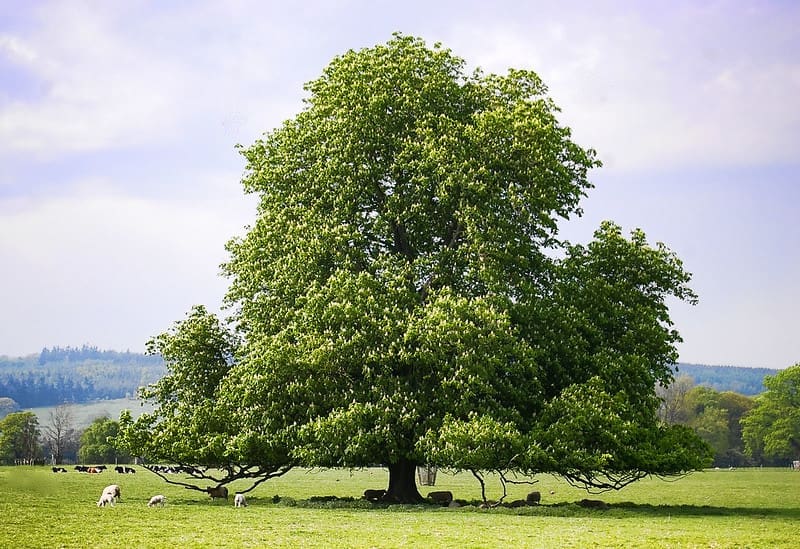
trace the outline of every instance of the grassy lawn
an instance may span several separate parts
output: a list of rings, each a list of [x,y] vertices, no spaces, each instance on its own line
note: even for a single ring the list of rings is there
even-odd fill
[[[782,469],[751,469],[708,471],[670,482],[649,478],[617,492],[592,496],[553,477],[541,476],[537,485],[511,485],[507,500],[520,499],[533,489],[542,492],[542,503],[539,507],[482,509],[471,507],[451,509],[428,506],[376,506],[358,499],[364,489],[385,487],[388,476],[385,470],[298,470],[264,484],[248,495],[248,508],[236,509],[231,502],[211,501],[207,495],[167,484],[140,467],[137,475],[119,475],[111,469],[97,476],[78,473],[56,474],[42,467],[1,467],[0,472],[0,547],[276,547],[766,547],[797,547],[800,539],[800,473]],[[480,486],[470,474],[440,474],[435,487],[420,487],[423,495],[432,490],[451,490],[457,499],[480,500]],[[99,508],[95,505],[104,486],[115,483],[122,487],[122,499],[114,508]],[[609,503],[609,509],[584,509],[574,502],[587,497]],[[147,508],[146,503],[154,494],[165,494],[168,499],[165,508]],[[353,497],[356,501],[311,502],[313,496]],[[498,482],[488,481],[490,499],[501,495]]]

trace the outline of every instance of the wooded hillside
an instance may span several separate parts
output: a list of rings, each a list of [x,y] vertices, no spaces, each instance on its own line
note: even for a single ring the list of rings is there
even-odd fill
[[[676,377],[684,375],[691,377],[697,385],[702,385],[710,387],[718,391],[729,391],[749,396],[757,395],[764,391],[763,380],[765,376],[777,374],[780,370],[774,369],[690,364],[680,363],[675,366]]]
[[[78,403],[102,399],[114,399],[135,396],[138,387],[154,382],[164,375],[166,370],[161,357],[129,352],[102,351],[95,347],[85,346],[79,348],[65,347],[45,348],[40,354],[14,358],[0,356],[0,397],[12,398],[20,408],[26,408],[57,405],[66,402]]]

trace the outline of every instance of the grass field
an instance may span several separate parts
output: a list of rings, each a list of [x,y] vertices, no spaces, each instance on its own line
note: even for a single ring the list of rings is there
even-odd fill
[[[66,474],[53,474],[48,467],[1,467],[0,472],[0,547],[93,547],[108,546],[152,548],[179,547],[668,547],[800,547],[800,473],[784,469],[751,469],[708,471],[670,482],[649,478],[617,492],[591,495],[550,476],[542,476],[537,484],[510,486],[508,500],[523,498],[532,488],[542,492],[542,503],[539,507],[480,509],[476,507],[391,506],[373,505],[358,498],[364,489],[385,487],[388,475],[383,469],[345,470],[294,470],[282,478],[271,480],[248,494],[248,508],[236,509],[231,502],[211,501],[207,495],[168,484],[140,467],[137,475],[119,475],[111,469],[97,476],[70,471]],[[423,495],[430,490],[451,490],[458,499],[480,500],[480,488],[471,474],[439,474],[434,487],[420,487]],[[122,487],[122,499],[115,507],[97,508],[96,502],[104,486],[115,483]],[[610,504],[606,510],[582,508],[574,503],[586,497]],[[166,494],[167,506],[149,509],[145,503],[154,494]],[[490,482],[488,497],[498,498],[501,490],[496,482]],[[336,496],[341,499],[325,502],[311,501],[312,496]]]

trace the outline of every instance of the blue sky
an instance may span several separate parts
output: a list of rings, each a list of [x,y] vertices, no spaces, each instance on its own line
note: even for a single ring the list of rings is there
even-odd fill
[[[244,164],[234,145],[250,143],[302,109],[303,84],[317,77],[334,55],[387,41],[395,30],[446,45],[470,64],[491,72],[504,72],[510,67],[534,70],[543,78],[578,144],[596,149],[605,166],[591,175],[596,187],[584,203],[585,216],[565,226],[561,233],[574,242],[586,242],[602,219],[612,219],[628,230],[641,227],[652,241],[663,241],[682,258],[701,301],[696,307],[676,303],[671,314],[685,341],[679,348],[683,362],[781,368],[800,362],[800,222],[800,4],[793,2],[603,2],[416,1],[274,2],[265,1],[63,2],[6,0],[0,6],[0,354],[15,356],[38,352],[45,346],[93,344],[103,348],[142,351],[146,340],[168,328],[198,302],[216,309],[227,286],[217,267],[225,260],[224,243],[254,220],[254,201],[239,186]]]

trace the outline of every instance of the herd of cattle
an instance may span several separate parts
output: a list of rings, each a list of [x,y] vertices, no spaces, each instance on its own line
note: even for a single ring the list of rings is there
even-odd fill
[[[121,489],[119,485],[113,484],[104,488],[100,498],[97,502],[98,507],[114,506],[117,501],[121,500]],[[228,499],[228,488],[223,486],[205,488],[205,490],[213,500],[218,499]],[[78,472],[92,474],[102,474],[108,467],[104,465],[92,466],[77,465],[73,468]],[[164,506],[167,498],[162,493],[151,497],[147,504],[147,507]],[[155,470],[164,473],[193,472],[185,469],[165,466],[156,466]],[[247,507],[246,495],[237,492],[234,497],[234,507]],[[122,466],[115,466],[114,470],[120,474],[135,474],[136,470],[132,467]],[[53,473],[68,473],[64,467],[52,466]]]

